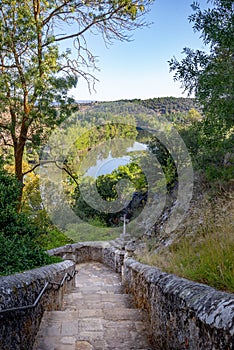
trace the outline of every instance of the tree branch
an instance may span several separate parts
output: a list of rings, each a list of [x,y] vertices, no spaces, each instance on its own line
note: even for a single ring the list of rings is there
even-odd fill
[[[69,39],[75,38],[82,35],[92,27],[92,26],[97,25],[105,21],[109,21],[114,15],[119,13],[119,11],[120,11],[126,7],[126,4],[124,4],[113,10],[111,10],[104,14],[93,19],[93,21],[85,26],[82,30],[76,33],[68,35],[66,35],[60,38],[54,39],[53,43],[54,42],[57,42]],[[52,42],[48,42],[48,41],[42,45],[43,47],[47,46]],[[120,34],[118,32],[118,39],[119,37],[120,39]],[[116,34],[117,34],[115,31],[111,30],[113,32]]]
[[[60,167],[55,161],[55,164],[59,169],[63,170],[73,179],[77,186],[79,186],[78,182],[77,181],[73,175],[72,174],[70,170],[64,167]]]
[[[8,69],[17,68],[17,65],[11,64],[13,65],[8,65],[2,64],[0,65],[1,69]]]
[[[35,169],[42,165],[47,164],[54,164],[60,169],[65,171],[74,181],[77,185],[77,186],[79,185],[77,181],[69,169],[63,166],[59,166],[58,162],[55,160],[53,160],[49,161],[51,160],[46,161],[45,159],[45,161],[35,164],[31,169],[23,173],[23,177],[29,173],[33,172]]]
[[[70,0],[66,0],[68,1],[64,0],[66,1],[63,4],[58,7],[53,11],[50,14],[43,22],[43,26],[45,26],[51,19],[53,17],[59,14],[61,9],[62,9],[72,1]]]

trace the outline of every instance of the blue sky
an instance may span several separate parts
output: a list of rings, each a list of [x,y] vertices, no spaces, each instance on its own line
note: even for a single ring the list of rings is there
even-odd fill
[[[150,13],[145,16],[147,22],[153,22],[149,28],[138,29],[132,33],[132,42],[121,42],[115,41],[112,45],[107,48],[100,37],[96,35],[89,38],[89,47],[92,53],[98,57],[98,66],[100,70],[94,73],[99,80],[95,85],[96,93],[94,92],[90,95],[86,82],[80,79],[76,88],[70,92],[77,100],[92,100],[103,101],[123,99],[141,98],[142,99],[168,96],[183,97],[187,96],[180,87],[180,83],[174,82],[172,73],[169,73],[169,66],[167,61],[174,56],[180,59],[182,50],[186,46],[196,49],[199,48],[204,48],[198,33],[193,33],[192,24],[188,20],[188,16],[193,12],[191,6],[192,0],[156,0],[152,6]],[[201,3],[205,5],[206,1],[202,0]]]

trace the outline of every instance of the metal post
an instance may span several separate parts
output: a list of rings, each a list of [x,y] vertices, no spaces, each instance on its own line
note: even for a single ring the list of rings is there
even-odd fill
[[[123,234],[125,237],[126,233],[126,214],[124,214],[124,218],[123,223],[124,221],[123,226]]]

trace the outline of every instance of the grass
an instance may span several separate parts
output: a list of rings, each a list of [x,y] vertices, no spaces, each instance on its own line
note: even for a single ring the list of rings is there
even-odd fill
[[[234,293],[234,213],[230,205],[228,210],[223,210],[223,207],[216,207],[212,212],[210,207],[206,208],[205,219],[196,232],[191,235],[187,233],[167,248],[162,249],[159,253],[155,253],[155,251],[148,249],[138,257],[141,261],[150,265],[154,265],[169,273],[170,273],[212,286],[218,289]]]
[[[67,226],[67,229],[65,233],[67,237],[71,239],[75,242],[96,241],[105,241],[112,240],[119,236],[119,234],[118,233],[114,234],[111,228],[97,226],[95,225],[88,225],[84,223],[80,223],[82,224],[71,224]]]

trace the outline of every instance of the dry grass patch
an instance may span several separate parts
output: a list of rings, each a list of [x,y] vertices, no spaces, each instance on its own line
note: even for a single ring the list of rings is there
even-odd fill
[[[227,291],[234,292],[234,202],[234,198],[230,193],[229,196],[221,199],[217,199],[215,203],[208,202],[204,203],[205,205],[199,208],[198,212],[201,210],[203,214],[202,222],[193,234],[189,234],[192,230],[188,226],[185,233],[168,247],[163,249],[157,253],[151,248],[147,247],[145,252],[137,257],[143,262],[156,266],[169,273],[175,274],[198,282],[205,283],[218,289]],[[193,222],[196,215],[194,212]]]

